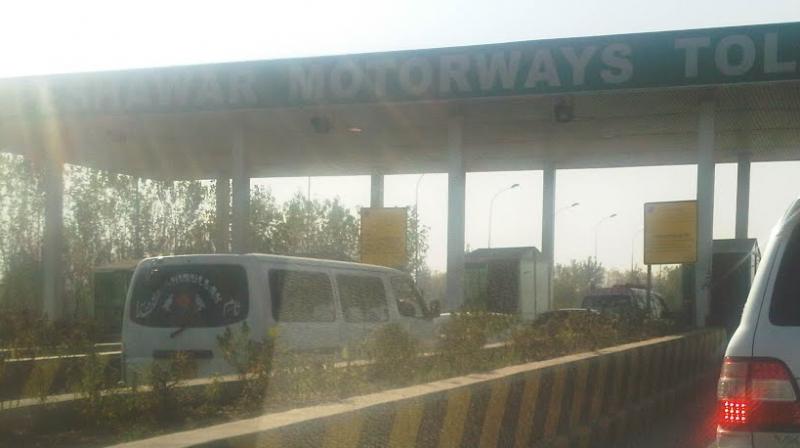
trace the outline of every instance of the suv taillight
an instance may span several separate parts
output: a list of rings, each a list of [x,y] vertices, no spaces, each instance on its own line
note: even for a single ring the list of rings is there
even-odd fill
[[[797,400],[795,385],[790,371],[784,363],[776,359],[760,358],[734,358],[726,357],[723,363],[717,390],[718,400],[718,424],[725,429],[757,431],[785,429],[800,427],[800,404]]]

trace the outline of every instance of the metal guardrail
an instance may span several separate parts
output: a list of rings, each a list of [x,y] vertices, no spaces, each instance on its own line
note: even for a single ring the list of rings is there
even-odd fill
[[[5,358],[7,362],[15,360],[17,358],[10,358],[17,354],[22,353],[26,354],[33,353],[41,354],[43,356],[29,356],[24,358],[32,357],[39,358],[46,356],[71,355],[68,353],[61,353],[57,350],[49,352],[38,347],[24,347],[20,348],[8,348],[0,349],[0,358]],[[95,349],[100,352],[121,351],[122,346],[122,342],[111,342],[107,343],[98,343],[94,344]]]
[[[3,373],[0,379],[0,400],[18,400],[37,396],[43,393],[47,395],[53,395],[67,392],[70,388],[69,379],[70,373],[81,368],[82,362],[90,355],[86,353],[77,353],[75,354],[63,354],[23,357],[4,360],[2,367]],[[121,372],[122,351],[118,350],[112,351],[98,351],[95,355],[103,359],[109,377],[115,376],[115,372]],[[8,403],[0,402],[0,408],[8,407]],[[99,348],[109,347],[108,344]],[[37,383],[29,386],[31,382]],[[41,389],[46,387],[46,391]]]

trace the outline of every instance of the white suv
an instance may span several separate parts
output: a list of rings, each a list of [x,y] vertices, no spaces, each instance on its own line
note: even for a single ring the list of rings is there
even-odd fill
[[[717,442],[719,447],[800,447],[800,396],[796,382],[800,374],[800,200],[796,200],[775,227],[748,297],[739,326],[733,335],[727,348],[718,386],[718,417]]]

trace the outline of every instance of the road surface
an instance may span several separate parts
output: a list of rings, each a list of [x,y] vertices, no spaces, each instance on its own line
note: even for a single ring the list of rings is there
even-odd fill
[[[715,427],[716,381],[708,381],[694,394],[684,399],[685,404],[679,407],[669,416],[665,418],[654,427],[645,429],[643,434],[630,442],[629,447],[654,448],[706,448],[714,445]]]

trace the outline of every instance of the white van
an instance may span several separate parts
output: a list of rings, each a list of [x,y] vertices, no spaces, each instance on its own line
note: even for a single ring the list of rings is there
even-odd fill
[[[280,343],[290,350],[340,354],[344,347],[361,344],[373,330],[394,321],[423,341],[434,341],[436,334],[438,303],[433,303],[429,310],[408,274],[390,268],[354,263],[272,255],[194,255],[151,258],[141,261],[135,271],[125,304],[122,337],[124,374],[129,380],[133,372],[145,370],[153,361],[170,358],[177,352],[187,353],[197,361],[199,376],[233,373],[219,350],[217,338],[228,327],[237,327],[246,321],[254,338],[264,335],[276,325]]]
[[[800,391],[797,386],[800,369],[800,200],[797,200],[775,227],[749,293],[740,322],[727,347],[718,386],[718,420],[717,441],[718,447],[800,447]]]

